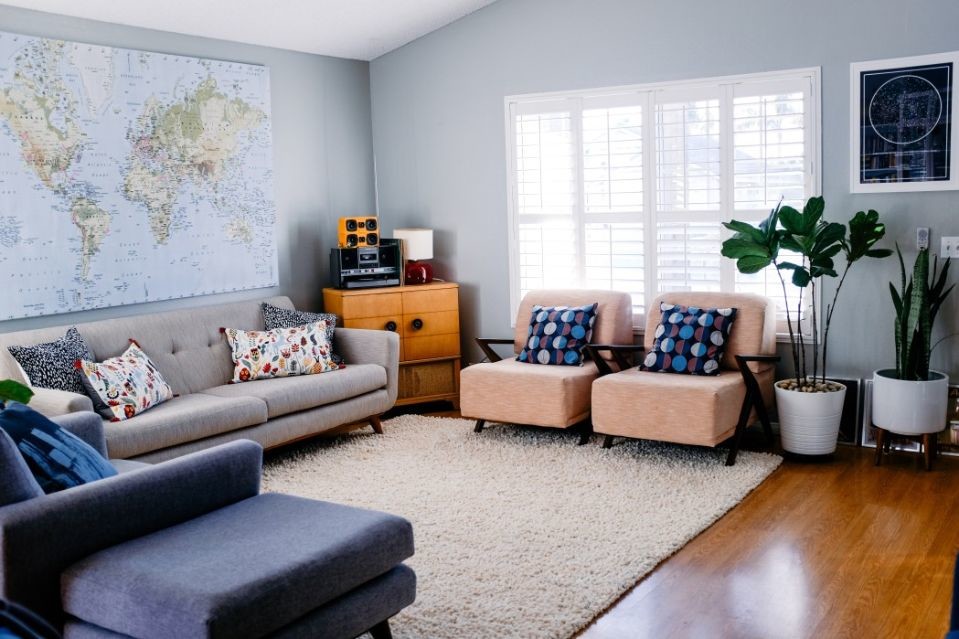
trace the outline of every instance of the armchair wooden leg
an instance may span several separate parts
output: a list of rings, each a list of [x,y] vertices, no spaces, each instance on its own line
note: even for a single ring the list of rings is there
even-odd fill
[[[607,449],[612,447],[615,437],[611,435],[605,435],[602,445],[603,448]]]
[[[752,409],[753,399],[748,391],[742,405],[739,418],[725,464],[727,466],[731,466],[735,464],[742,437],[748,425],[749,417]],[[758,404],[763,404],[760,398]]]
[[[383,430],[381,421],[379,415],[371,415],[368,420],[373,430],[376,434],[383,434]]]
[[[486,421],[482,419],[477,419],[474,428],[474,433],[481,433],[485,425]]]
[[[384,620],[373,627],[369,629],[369,633],[373,639],[392,639],[392,635],[388,620]]]
[[[591,437],[593,432],[592,424],[591,420],[587,418],[587,419],[580,423],[577,427],[580,433],[580,437],[578,443],[581,446],[589,443]]]

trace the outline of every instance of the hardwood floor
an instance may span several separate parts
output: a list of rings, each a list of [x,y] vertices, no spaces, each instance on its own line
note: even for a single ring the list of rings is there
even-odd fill
[[[841,447],[832,461],[806,463],[789,460],[738,506],[656,569],[582,634],[583,639],[720,637],[751,638],[942,637],[947,630],[952,588],[952,570],[959,544],[959,459],[939,458],[932,473],[921,470],[918,454],[896,453],[876,469],[871,450]]]
[[[959,458],[940,457],[931,472],[923,471],[918,453],[898,453],[885,457],[881,468],[873,466],[873,450],[841,446],[832,460],[812,463],[788,460],[737,507],[663,563],[579,635],[584,639],[704,638],[769,639],[840,638],[844,637],[907,638],[942,637],[947,630],[952,588],[952,570],[959,544]],[[436,411],[429,414],[457,417],[455,411]],[[746,447],[762,448],[752,440]]]

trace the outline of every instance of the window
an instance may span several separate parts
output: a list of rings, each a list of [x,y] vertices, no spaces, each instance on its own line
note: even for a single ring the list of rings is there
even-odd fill
[[[729,235],[721,223],[735,218],[757,223],[781,200],[796,207],[819,191],[819,69],[805,70],[545,95],[507,97],[511,281],[511,297],[513,316],[523,295],[531,289],[569,286],[627,291],[632,295],[635,325],[642,326],[646,303],[661,292],[698,290],[754,292],[776,298],[781,308],[782,288],[774,269],[751,275],[738,274],[732,261],[720,257],[721,242]],[[798,309],[798,290],[788,285],[791,311]]]

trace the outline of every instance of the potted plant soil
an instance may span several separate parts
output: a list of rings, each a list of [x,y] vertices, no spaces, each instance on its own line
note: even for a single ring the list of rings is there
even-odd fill
[[[891,282],[889,286],[896,313],[895,327],[896,367],[876,370],[873,376],[872,422],[875,426],[894,433],[913,436],[936,433],[944,429],[946,423],[949,380],[947,374],[929,369],[932,349],[932,331],[941,306],[954,287],[946,288],[950,261],[946,259],[939,272],[937,258],[933,261],[931,275],[929,249],[919,251],[912,273],[907,282],[905,264],[897,246],[901,272],[901,286],[898,291]]]
[[[873,248],[885,236],[885,226],[879,222],[877,211],[859,212],[846,225],[823,220],[824,199],[819,196],[809,198],[801,212],[781,203],[758,226],[735,220],[724,224],[734,235],[723,243],[721,255],[736,260],[737,269],[744,274],[757,273],[770,265],[774,267],[782,285],[793,365],[793,376],[775,384],[782,448],[788,452],[809,455],[827,455],[835,451],[846,388],[841,384],[827,379],[828,341],[831,322],[841,290],[852,265],[864,258],[883,258],[891,254],[891,250]],[[818,297],[825,277],[839,278],[830,303],[823,309]],[[791,309],[786,287],[786,272],[800,291],[798,302]],[[841,252],[846,260],[841,275],[837,272],[834,260]],[[810,335],[805,335],[800,324],[804,320],[810,321]]]

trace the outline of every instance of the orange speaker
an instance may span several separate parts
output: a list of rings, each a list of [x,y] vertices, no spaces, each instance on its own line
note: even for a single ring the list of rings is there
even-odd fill
[[[379,243],[378,218],[372,217],[340,217],[338,228],[338,248],[376,247]]]

